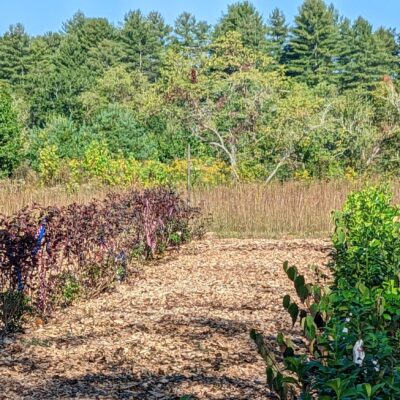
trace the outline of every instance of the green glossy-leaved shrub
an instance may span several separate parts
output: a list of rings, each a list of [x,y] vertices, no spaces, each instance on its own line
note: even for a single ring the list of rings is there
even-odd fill
[[[334,214],[336,227],[333,242],[336,251],[332,265],[334,281],[330,287],[307,283],[296,267],[285,263],[284,270],[294,285],[298,299],[293,299],[287,294],[283,299],[283,307],[287,310],[293,325],[299,324],[304,336],[302,345],[294,344],[292,337],[279,332],[275,344],[267,342],[261,334],[252,329],[251,336],[256,344],[259,353],[267,364],[266,374],[269,388],[282,400],[346,400],[355,399],[393,400],[400,399],[400,315],[399,242],[399,208],[391,204],[392,198],[387,190],[375,186],[350,195],[342,210]],[[357,355],[354,359],[353,348],[361,344],[364,357]],[[281,359],[276,358],[278,347],[281,352]]]
[[[392,197],[389,191],[380,187],[372,187],[359,192],[351,194],[345,203],[342,210],[334,213],[335,231],[333,238],[333,243],[335,250],[334,265],[334,272],[336,280],[344,278],[351,284],[355,284],[360,281],[369,287],[379,285],[388,278],[395,278],[400,270],[400,208],[392,204]]]

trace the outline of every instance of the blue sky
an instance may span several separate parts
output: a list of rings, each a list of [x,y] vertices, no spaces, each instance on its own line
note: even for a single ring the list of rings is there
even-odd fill
[[[88,17],[106,17],[116,24],[123,20],[123,16],[127,11],[140,8],[145,13],[152,10],[160,11],[168,23],[172,24],[176,17],[183,11],[188,11],[194,14],[199,19],[206,20],[211,23],[216,22],[229,5],[237,0],[218,0],[10,0],[0,0],[4,4],[1,4],[0,27],[0,34],[4,33],[10,24],[21,22],[30,34],[40,34],[49,31],[57,31],[61,29],[62,22],[69,18],[80,8]],[[400,0],[332,0],[333,3],[340,13],[352,19],[360,15],[367,19],[376,27],[383,26],[396,28],[400,31]],[[266,18],[274,7],[280,7],[291,21],[302,0],[253,0],[253,3]]]

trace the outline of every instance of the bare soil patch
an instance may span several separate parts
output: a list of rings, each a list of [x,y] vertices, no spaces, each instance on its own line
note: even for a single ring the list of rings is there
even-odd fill
[[[193,399],[258,399],[273,398],[265,384],[265,366],[257,354],[249,337],[249,330],[254,327],[273,337],[279,330],[290,331],[290,316],[282,309],[282,297],[287,293],[294,293],[292,287],[281,268],[285,259],[294,264],[312,280],[314,275],[307,266],[311,264],[323,265],[329,257],[330,243],[322,240],[294,240],[286,241],[229,239],[194,242],[182,249],[179,254],[172,254],[160,261],[143,265],[113,292],[90,301],[82,301],[72,307],[57,312],[48,324],[42,327],[33,324],[24,334],[19,335],[6,345],[0,345],[0,399],[178,399],[184,395],[191,395]]]

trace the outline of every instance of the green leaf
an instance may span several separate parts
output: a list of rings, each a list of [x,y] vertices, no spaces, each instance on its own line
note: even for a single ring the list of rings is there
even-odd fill
[[[294,281],[294,285],[296,289],[296,290],[300,287],[305,285],[305,279],[303,275],[300,275],[296,277]]]
[[[310,313],[314,318],[317,313],[319,309],[319,308],[318,304],[314,303],[310,306]]]
[[[309,295],[309,292],[306,286],[301,286],[296,289],[297,291],[297,293],[302,303],[306,300]]]
[[[309,316],[308,316],[305,318],[304,329],[307,339],[311,340],[315,339],[317,330],[316,323],[315,325],[313,317]]]
[[[267,383],[270,387],[272,385],[275,375],[274,371],[272,367],[268,367],[266,370],[267,379]]]
[[[383,317],[386,321],[390,321],[392,318],[390,314],[385,313],[384,312]]]
[[[336,235],[339,246],[340,245],[344,244],[346,239],[346,236],[344,231],[343,228],[338,228],[336,232]]]
[[[361,282],[360,281],[357,285],[357,287],[361,294],[364,295],[367,293],[368,293],[368,288]]]
[[[283,299],[283,307],[287,310],[290,304],[291,299],[289,295],[285,295]]]
[[[292,321],[292,322],[293,327],[297,319],[299,313],[299,309],[296,303],[291,303],[288,308],[288,311],[291,317]]]
[[[278,345],[283,346],[281,345],[286,345],[284,336],[282,332],[279,332],[277,336],[277,341]]]
[[[297,268],[293,266],[287,269],[287,276],[288,276],[290,280],[294,282],[297,277],[298,273]]]
[[[287,376],[283,378],[283,383],[299,384],[298,383],[298,382],[296,378]]]
[[[366,393],[369,398],[372,396],[372,388],[370,384],[369,383],[365,383],[361,386],[363,386],[363,389]]]
[[[338,398],[340,398],[341,393],[342,389],[342,383],[340,378],[337,378],[327,382],[327,386],[331,387],[334,391]]]
[[[287,271],[289,266],[288,261],[285,261],[283,264],[283,269],[286,274]]]

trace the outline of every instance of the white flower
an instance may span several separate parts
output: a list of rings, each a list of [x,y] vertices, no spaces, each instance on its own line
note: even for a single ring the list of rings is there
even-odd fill
[[[345,319],[345,322],[350,322],[351,321],[351,317],[350,319],[349,317]]]
[[[363,343],[364,345],[362,338],[355,343],[355,344],[353,348],[353,361],[356,365],[361,366],[365,357],[365,352],[363,348]]]
[[[349,331],[347,327],[344,327],[342,331],[342,332],[347,334]]]
[[[380,370],[380,367],[378,361],[376,360],[372,360],[372,362],[374,366],[374,370],[377,372],[381,371]]]

